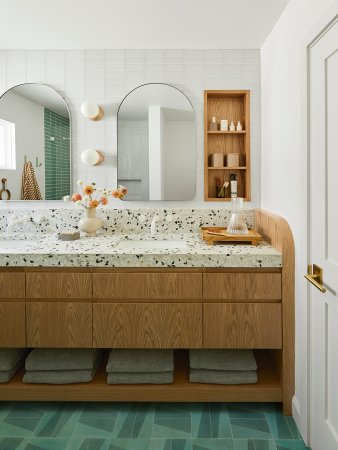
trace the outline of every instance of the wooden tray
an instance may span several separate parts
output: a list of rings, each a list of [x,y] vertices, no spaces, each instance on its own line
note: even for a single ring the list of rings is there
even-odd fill
[[[255,230],[249,229],[248,235],[239,235],[229,234],[226,232],[227,228],[225,227],[201,227],[202,235],[202,240],[206,241],[207,245],[214,245],[215,242],[221,242],[244,243],[249,243],[255,246],[263,239]]]

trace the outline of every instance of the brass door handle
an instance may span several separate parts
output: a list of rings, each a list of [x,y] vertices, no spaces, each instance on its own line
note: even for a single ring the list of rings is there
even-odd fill
[[[315,264],[313,266],[309,265],[308,268],[308,272],[305,276],[306,279],[318,289],[323,293],[325,293],[326,289],[323,285],[323,272],[322,268],[321,268]]]

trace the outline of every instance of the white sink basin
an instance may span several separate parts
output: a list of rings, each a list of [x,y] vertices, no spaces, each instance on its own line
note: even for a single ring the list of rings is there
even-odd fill
[[[36,241],[28,240],[0,240],[0,249],[24,249],[30,246],[31,245],[36,243]]]
[[[116,249],[129,249],[133,250],[144,249],[152,250],[161,249],[182,249],[186,248],[186,242],[182,240],[126,240],[120,242],[116,247]]]

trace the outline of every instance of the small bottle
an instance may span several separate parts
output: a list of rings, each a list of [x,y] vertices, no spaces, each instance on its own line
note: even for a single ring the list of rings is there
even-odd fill
[[[242,125],[240,121],[238,121],[236,128],[237,131],[242,131]]]
[[[237,175],[235,174],[230,174],[230,184],[231,198],[237,198]]]
[[[236,128],[233,121],[231,121],[230,128],[229,126],[230,131],[235,131],[236,129]]]
[[[212,117],[212,119],[210,125],[210,131],[217,131],[217,126],[216,117]]]
[[[220,122],[220,130],[223,131],[228,131],[228,120],[226,119],[222,119]]]

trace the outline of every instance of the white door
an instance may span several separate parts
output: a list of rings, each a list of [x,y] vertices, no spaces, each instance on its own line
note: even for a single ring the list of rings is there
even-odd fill
[[[323,270],[323,282],[327,292],[323,293],[309,283],[311,302],[311,356],[311,445],[314,450],[338,450],[338,444],[338,22],[335,22],[310,49],[310,167],[310,204],[309,263],[319,265]]]

